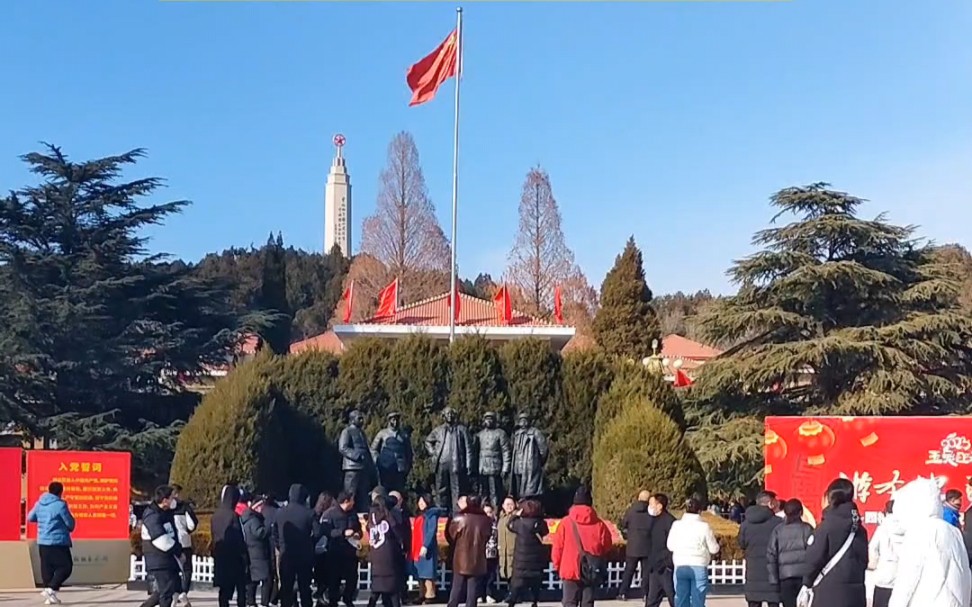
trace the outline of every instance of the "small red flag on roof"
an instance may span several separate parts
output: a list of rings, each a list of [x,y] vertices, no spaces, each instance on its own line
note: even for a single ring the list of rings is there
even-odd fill
[[[398,290],[399,282],[397,277],[392,282],[383,289],[379,294],[378,308],[376,312],[375,316],[379,318],[387,318],[395,315],[397,311],[398,299]]]
[[[345,309],[343,319],[344,324],[348,324],[351,320],[352,314],[353,297],[354,287],[354,282],[352,279],[342,296],[345,305]]]
[[[554,299],[554,315],[556,319],[559,324],[563,324],[564,320],[563,315],[562,290],[560,285],[555,286]]]
[[[495,295],[493,300],[497,310],[499,319],[508,325],[512,320],[512,305],[509,290],[507,286],[503,285],[499,291]]]

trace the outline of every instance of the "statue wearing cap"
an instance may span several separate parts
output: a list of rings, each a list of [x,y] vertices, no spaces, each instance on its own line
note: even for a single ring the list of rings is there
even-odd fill
[[[434,472],[434,483],[437,506],[451,510],[468,485],[469,474],[473,469],[473,452],[468,429],[459,422],[458,415],[452,408],[447,408],[442,412],[446,422],[435,428],[428,436],[425,441],[426,450],[432,461]]]
[[[342,430],[338,442],[338,450],[342,456],[342,470],[344,474],[344,490],[355,496],[355,507],[358,512],[366,512],[370,505],[368,494],[371,488],[370,483],[374,464],[368,442],[363,427],[365,419],[362,412],[355,410],[349,414],[349,425]]]
[[[544,468],[549,452],[548,441],[544,434],[537,428],[532,426],[530,416],[524,412],[517,416],[517,428],[513,435],[512,458],[512,474],[511,489],[517,500],[542,496],[544,480]]]
[[[371,453],[376,465],[380,485],[388,491],[404,491],[407,477],[411,470],[413,463],[413,452],[409,433],[401,428],[401,415],[397,412],[392,412],[387,415],[387,427],[378,432],[371,443]]]
[[[479,457],[478,465],[479,487],[479,492],[490,499],[491,503],[498,507],[506,496],[503,479],[510,474],[511,458],[510,441],[506,432],[497,426],[497,415],[492,412],[486,412],[483,417],[484,428],[476,435]]]

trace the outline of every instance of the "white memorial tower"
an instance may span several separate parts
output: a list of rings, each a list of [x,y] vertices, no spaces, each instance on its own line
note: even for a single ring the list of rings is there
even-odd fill
[[[336,244],[345,257],[351,258],[351,185],[342,151],[346,140],[343,135],[338,134],[332,139],[336,150],[334,159],[330,168],[325,188],[324,254],[329,253]]]

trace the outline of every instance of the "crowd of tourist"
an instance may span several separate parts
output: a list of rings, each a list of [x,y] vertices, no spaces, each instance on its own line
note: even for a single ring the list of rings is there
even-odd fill
[[[353,495],[344,491],[335,497],[323,492],[313,505],[304,486],[293,485],[283,506],[264,496],[250,496],[232,484],[223,487],[220,505],[212,515],[213,586],[217,588],[220,607],[257,605],[353,607],[358,587],[358,549],[367,533],[370,586],[369,606],[398,607],[409,598],[420,604],[436,601],[439,557],[438,521],[449,513],[432,505],[431,496],[418,496],[414,517],[408,512],[401,493],[374,490],[362,525]],[[589,489],[580,488],[558,532],[553,534],[549,559],[544,540],[550,533],[539,500],[503,500],[500,511],[476,494],[459,497],[456,512],[447,522],[445,536],[448,544],[452,580],[446,604],[453,607],[504,602],[510,607],[525,599],[536,607],[546,569],[551,559],[563,582],[563,603],[568,607],[592,607],[595,590],[603,584],[607,564],[602,558],[612,545],[611,531],[594,510]],[[150,581],[150,595],[142,607],[189,605],[187,574],[190,570],[184,537],[192,533],[196,520],[191,508],[181,507],[177,488],[166,486],[157,489],[153,503],[146,509],[141,526],[145,569]],[[407,582],[411,576],[419,583],[417,596],[409,597]],[[497,580],[505,580],[508,591],[504,597],[497,597]]]
[[[857,507],[853,482],[839,477],[828,486],[821,524],[815,528],[804,521],[804,507],[798,499],[781,500],[771,491],[762,491],[742,515],[738,541],[746,560],[745,598],[750,607],[868,606],[865,571],[873,570],[873,607],[969,607],[972,596],[972,520],[961,514],[963,493],[952,489],[943,496],[935,480],[918,478],[896,492],[870,542]],[[436,601],[439,557],[438,523],[448,512],[434,506],[430,496],[418,496],[415,515],[408,512],[403,495],[378,488],[371,494],[363,525],[352,493],[321,494],[312,506],[307,489],[295,483],[282,506],[266,496],[251,496],[234,485],[222,487],[220,505],[212,515],[213,582],[220,607],[257,605],[353,607],[358,587],[358,552],[366,533],[371,574],[369,607],[399,607],[409,599],[420,604]],[[452,574],[447,606],[505,603],[511,607],[525,600],[536,607],[549,561],[561,578],[563,607],[593,607],[596,591],[606,582],[606,554],[612,544],[611,532],[593,508],[590,491],[582,486],[551,538],[549,560],[544,540],[550,533],[538,500],[504,500],[498,510],[477,495],[461,496],[445,530]],[[685,501],[680,519],[670,513],[668,496],[642,491],[618,525],[626,541],[626,560],[619,598],[626,601],[637,567],[641,570],[646,607],[704,607],[709,586],[708,565],[721,548],[709,524],[702,518],[703,502],[694,498]],[[178,486],[161,486],[140,519],[144,566],[151,586],[143,607],[190,606],[192,535],[200,522]],[[54,482],[27,515],[28,522],[37,524],[45,604],[59,604],[58,591],[72,573],[71,534],[75,525],[60,483]],[[409,576],[418,582],[417,597],[406,592]],[[498,598],[496,581],[506,581],[507,595]]]

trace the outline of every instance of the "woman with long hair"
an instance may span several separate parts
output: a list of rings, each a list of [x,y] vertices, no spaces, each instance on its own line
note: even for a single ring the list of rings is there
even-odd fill
[[[849,479],[839,478],[831,482],[826,491],[827,508],[823,511],[823,519],[809,540],[803,586],[813,593],[813,605],[851,607],[867,607],[865,576],[868,563],[868,539],[858,509],[854,502],[855,490],[853,483]]]
[[[318,601],[322,601],[327,587],[327,553],[317,548],[324,535],[324,530],[322,526],[322,520],[324,515],[334,504],[334,498],[328,491],[324,491],[319,494],[314,507],[315,521],[315,535],[314,540],[315,544],[314,567],[313,571],[315,587],[314,598]]]
[[[805,565],[808,542],[813,533],[813,528],[802,520],[804,506],[798,499],[792,499],[783,503],[784,523],[775,527],[772,531],[767,549],[767,562],[770,583],[779,587],[781,600],[784,607],[796,607],[798,597],[803,581],[802,576]]]
[[[367,524],[369,543],[368,557],[371,565],[371,595],[380,598],[384,607],[401,607],[401,582],[403,561],[402,556],[404,549],[395,518],[387,504],[387,498],[378,494],[372,501]]]
[[[438,518],[446,516],[447,511],[442,508],[435,507],[430,495],[424,494],[419,496],[416,502],[417,511],[412,523],[411,543],[409,557],[412,567],[412,572],[419,585],[419,603],[435,601],[436,595],[436,586],[438,559]]]

